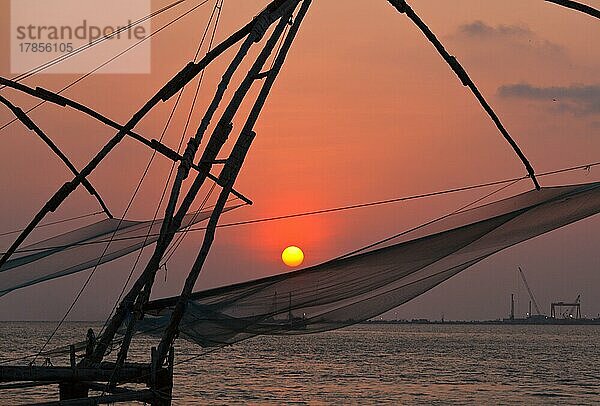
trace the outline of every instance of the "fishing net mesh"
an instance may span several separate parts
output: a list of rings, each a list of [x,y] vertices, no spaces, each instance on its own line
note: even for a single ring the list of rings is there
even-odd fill
[[[461,212],[407,234],[383,247],[297,271],[224,287],[197,292],[188,303],[186,313],[180,328],[180,336],[203,346],[227,345],[257,335],[305,334],[335,329],[369,319],[403,304],[489,256],[511,246],[598,213],[600,209],[600,183],[545,188]],[[147,333],[159,333],[167,323],[177,297],[153,301],[148,304],[147,315],[139,326],[140,330]]]
[[[122,220],[113,218],[103,220],[87,226],[24,247],[17,252],[0,269],[0,296],[17,289],[60,277],[83,271],[127,255],[157,241],[163,219],[143,221]],[[189,214],[184,217],[180,230],[208,219],[211,215],[212,209]],[[240,206],[230,206],[225,211],[239,207]]]

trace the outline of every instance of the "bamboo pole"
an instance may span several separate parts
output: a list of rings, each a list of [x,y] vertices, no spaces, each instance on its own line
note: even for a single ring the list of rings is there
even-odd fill
[[[244,42],[223,76],[216,93],[203,118],[195,135],[190,141],[184,154],[184,159],[178,169],[177,175],[174,183],[162,226],[160,236],[153,255],[146,268],[148,272],[143,290],[137,298],[134,309],[137,314],[133,317],[129,321],[124,341],[118,356],[118,363],[124,363],[134,330],[135,320],[143,315],[143,309],[149,298],[155,275],[165,251],[173,238],[173,231],[179,228],[181,220],[174,220],[173,215],[183,182],[188,176],[191,163],[195,156],[199,145],[222,99],[233,76],[245,58],[251,46],[263,37],[268,27],[272,24],[267,14],[263,14],[257,19],[255,28]],[[201,164],[201,169],[196,176],[205,179],[212,165],[210,162],[214,160],[228,136],[220,137],[222,133],[217,132],[212,135],[206,148],[214,152],[213,156],[205,160],[205,164]],[[278,26],[258,58],[247,77],[251,79],[250,83],[254,81],[253,72],[260,72],[283,30],[283,24],[280,30]],[[224,140],[215,148],[212,143],[215,139]],[[189,210],[189,206],[182,209],[186,212]],[[194,194],[194,200],[197,193],[197,190]]]
[[[183,160],[183,156],[166,145],[155,139],[150,139],[132,130],[126,131],[122,125],[94,110],[78,102],[43,88],[38,87],[34,89],[23,84],[1,77],[0,78],[0,84],[13,89],[30,95],[62,107],[68,106],[89,116],[119,131],[125,131],[128,136],[153,150],[172,161],[178,162]],[[234,190],[231,193],[251,206],[252,201],[238,191]],[[193,162],[191,168],[199,172],[199,166]],[[217,178],[213,175],[209,173],[208,178],[216,182]],[[218,163],[217,161],[212,163]]]
[[[34,132],[55,153],[75,176],[79,176],[79,172],[57,145],[43,132],[38,125],[33,122],[23,111],[22,109],[14,105],[7,99],[0,95],[0,102],[10,109],[16,117],[25,127]],[[101,197],[87,179],[83,179],[82,183],[90,195],[94,196],[103,210],[109,218],[113,218],[113,216]]]
[[[545,1],[564,7],[572,9],[578,11],[600,19],[600,10],[594,8],[588,5],[582,4],[582,3],[570,0],[545,0]]]
[[[426,37],[434,46],[438,52],[458,77],[464,86],[470,89],[480,104],[517,155],[525,167],[537,191],[541,188],[537,180],[534,170],[529,161],[520,148],[508,132],[497,115],[467,73],[463,67],[454,56],[450,55],[439,40],[431,30],[415,12],[405,0],[387,0],[399,12],[408,16],[411,21],[419,28]]]
[[[156,245],[154,253],[140,276],[123,299],[101,338],[92,356],[89,361],[94,362],[100,361],[118,329],[122,324],[127,314],[134,311],[134,306],[138,303],[137,312],[143,311],[143,306],[149,296],[154,277],[163,255],[174,236],[182,221],[183,216],[172,218],[172,216],[182,182],[189,170],[185,168],[184,163],[191,163],[200,142],[194,138],[189,144],[183,160],[178,170],[179,181],[173,186],[165,218],[161,227],[161,236]],[[269,26],[284,13],[290,0],[276,2],[278,7],[274,8],[268,7],[254,19],[249,33],[233,61],[224,75],[210,109],[216,110],[221,99],[233,74],[253,43],[260,41]],[[223,143],[213,141],[219,137],[213,133],[206,149],[211,149],[211,154],[203,156],[200,162],[197,178],[206,179]],[[206,115],[196,135],[198,137],[202,137],[203,133],[201,129],[209,124],[214,111]],[[188,192],[186,203],[185,214],[188,211],[199,189]],[[138,296],[144,287],[147,287],[141,300],[137,300]],[[125,352],[127,351],[131,333],[125,345]],[[130,321],[135,322],[133,317]]]
[[[112,378],[114,367],[114,363],[108,363],[97,368],[85,368],[81,367],[73,368],[69,366],[49,367],[23,366],[0,366],[0,382],[30,381],[39,382],[53,382],[58,381],[65,382],[86,381],[107,382]],[[147,383],[150,375],[150,369],[147,365],[127,363],[120,371],[117,378],[117,382],[140,383]]]
[[[93,171],[99,164],[125,136],[129,132],[136,126],[149,111],[161,101],[166,101],[192,80],[207,66],[219,56],[249,33],[253,25],[249,23],[206,54],[204,58],[197,63],[188,64],[148,101],[144,105],[98,153],[80,172],[73,180],[64,184],[44,205],[34,217],[0,259],[0,268],[5,264],[23,242],[48,213],[55,211],[62,203]],[[284,0],[276,0],[268,7],[272,6]]]
[[[158,354],[160,365],[164,362],[178,332],[180,323],[183,318],[188,301],[200,273],[206,260],[216,233],[216,228],[222,211],[228,198],[231,189],[239,173],[250,146],[255,136],[253,129],[274,83],[282,67],[288,52],[296,36],[300,26],[311,4],[311,0],[304,0],[297,16],[284,42],[280,52],[276,57],[273,67],[269,72],[257,99],[234,147],[227,163],[221,173],[220,178],[227,182],[220,195],[207,227],[203,243],[195,262],[186,280],[184,287],[171,316],[169,324],[164,333],[158,348]]]

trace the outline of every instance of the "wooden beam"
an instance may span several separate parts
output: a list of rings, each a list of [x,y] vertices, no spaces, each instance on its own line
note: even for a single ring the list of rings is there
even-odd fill
[[[108,382],[114,374],[114,363],[105,363],[99,368],[95,368],[47,367],[25,366],[0,366],[0,382],[28,381],[43,382],[89,381]],[[126,364],[119,372],[117,378],[117,382],[130,383],[148,383],[150,376],[150,368],[148,365],[132,366],[132,364]]]
[[[151,402],[161,399],[160,394],[148,389],[144,390],[132,391],[116,394],[98,396],[94,397],[47,402],[38,403],[35,405],[42,406],[82,406],[114,403],[119,402],[128,402],[132,401]]]

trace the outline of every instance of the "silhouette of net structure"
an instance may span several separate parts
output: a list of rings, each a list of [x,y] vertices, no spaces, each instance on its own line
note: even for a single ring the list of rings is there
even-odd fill
[[[162,219],[156,220],[138,221],[113,218],[103,220],[68,232],[25,247],[16,254],[0,268],[0,297],[14,290],[49,280],[83,271],[90,268],[106,263],[138,250],[157,241],[162,223]],[[186,216],[179,229],[183,229],[206,220],[210,217],[212,210],[207,210],[196,213],[191,213]],[[228,210],[240,206],[231,206]]]
[[[405,0],[387,0],[397,11],[411,20],[473,95],[525,166],[529,178],[538,190],[452,215],[396,237],[311,268],[230,286],[192,293],[209,252],[221,214],[232,207],[226,207],[230,193],[251,205],[233,186],[256,134],[254,128],[310,5],[312,0],[273,0],[254,18],[218,44],[212,45],[224,1],[216,1],[195,57],[157,91],[125,124],[121,124],[80,103],[60,94],[98,70],[102,65],[57,92],[25,85],[21,81],[96,44],[91,43],[15,78],[0,78],[0,91],[6,87],[42,100],[27,112],[0,95],[0,102],[16,117],[0,129],[16,121],[37,134],[74,174],[40,209],[0,258],[0,296],[13,290],[92,268],[88,282],[97,266],[155,243],[154,251],[141,274],[115,308],[92,352],[86,355],[83,364],[97,366],[107,354],[117,332],[123,337],[113,376],[123,367],[134,330],[163,335],[153,364],[163,366],[178,334],[203,346],[227,345],[259,334],[300,334],[330,330],[371,318],[406,302],[498,251],[600,212],[600,183],[581,185],[541,188],[535,170],[460,62],[446,50],[440,40]],[[115,220],[88,178],[100,164],[126,137],[131,137],[178,166],[162,219],[147,221]],[[160,139],[151,139],[133,131],[143,118],[160,103],[178,96],[173,109],[174,114],[184,89],[198,77],[198,93],[205,69],[234,46],[238,47],[222,77],[193,137],[182,152],[171,148]],[[118,131],[83,168],[78,169],[28,114],[45,103],[72,108]],[[208,219],[202,244],[179,296],[149,302],[156,273],[170,248],[178,249],[172,238],[178,231]],[[55,211],[81,185],[94,196],[109,219],[25,247],[21,246],[48,214]],[[207,179],[222,187],[213,210],[190,214],[190,208]],[[263,83],[236,138],[233,123],[243,115],[239,108],[251,95],[250,90],[258,81]],[[571,0],[544,0],[599,18],[600,14],[595,8]],[[248,58],[255,60],[221,112],[220,108],[229,95],[227,91]],[[149,39],[207,2],[203,1],[150,34]],[[228,158],[221,159],[222,149],[230,136],[235,139]],[[179,0],[139,20],[149,19],[184,2]],[[205,38],[211,38],[205,56],[198,57]],[[58,329],[86,287],[87,281],[60,323]],[[211,174],[212,166],[224,164],[218,177]],[[249,51],[257,44],[263,48],[255,55]],[[209,125],[218,113],[219,117],[213,128]],[[190,188],[182,187],[187,179]]]
[[[514,245],[593,215],[600,212],[600,182],[589,184],[543,188],[458,213],[408,234],[384,247],[327,262],[313,267],[239,284],[194,293],[187,305],[186,314],[180,326],[180,336],[204,346],[227,345],[260,334],[280,335],[314,333],[338,328],[363,321],[392,309],[412,299],[489,256]],[[146,332],[161,331],[168,319],[177,298],[168,298],[147,303],[147,315],[140,325],[140,330]]]

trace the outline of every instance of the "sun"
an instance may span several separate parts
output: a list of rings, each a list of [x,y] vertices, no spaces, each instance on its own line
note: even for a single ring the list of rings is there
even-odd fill
[[[292,267],[296,267],[302,264],[304,260],[304,253],[299,247],[295,246],[290,246],[285,248],[281,255],[283,261],[287,266]]]

